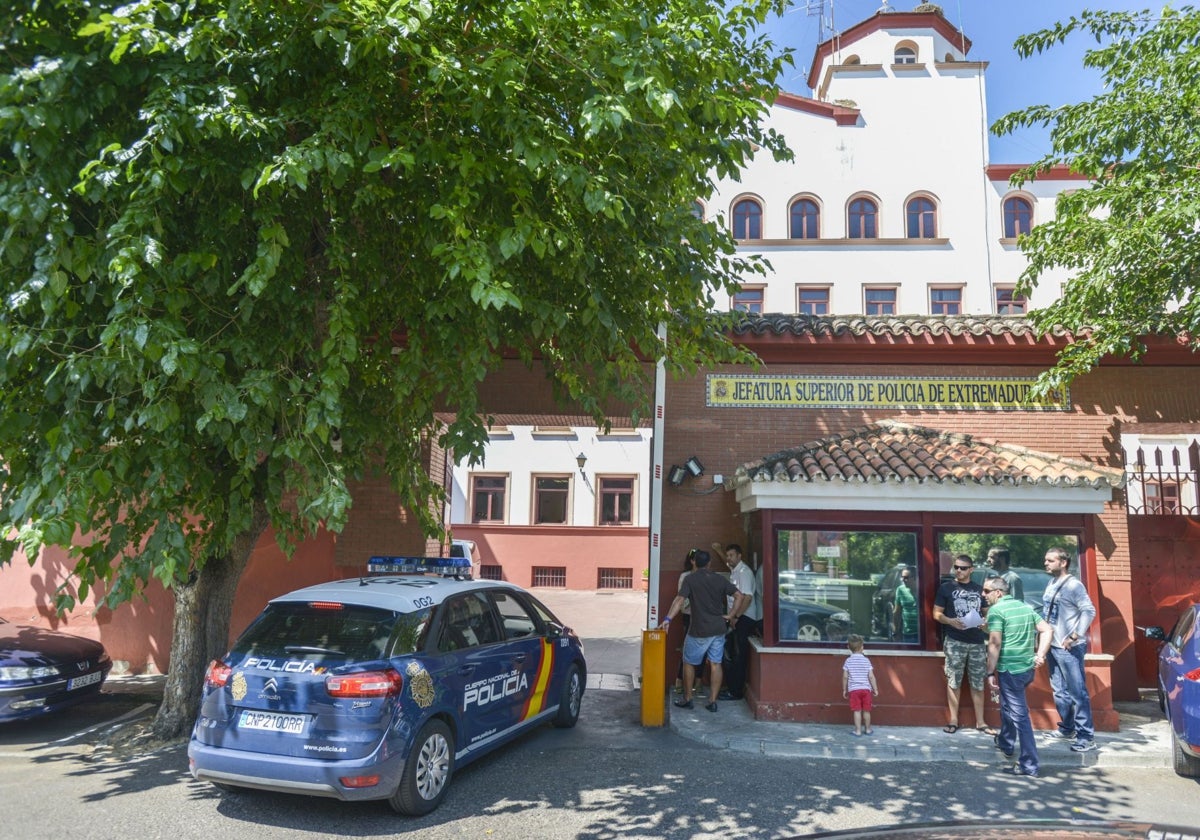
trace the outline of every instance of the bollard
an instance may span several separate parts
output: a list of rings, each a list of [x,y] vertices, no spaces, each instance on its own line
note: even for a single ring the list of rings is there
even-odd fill
[[[641,694],[641,724],[647,727],[660,727],[665,725],[666,680],[666,653],[667,633],[665,629],[643,630],[642,639],[641,666],[642,679]]]

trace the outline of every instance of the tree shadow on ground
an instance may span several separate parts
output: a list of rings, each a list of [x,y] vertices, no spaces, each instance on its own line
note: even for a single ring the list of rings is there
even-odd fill
[[[852,827],[972,819],[1003,821],[1134,818],[1139,802],[1132,789],[1104,771],[1084,768],[1051,768],[1036,780],[1009,776],[997,765],[960,762],[881,762],[763,757],[702,746],[663,730],[640,727],[636,693],[589,692],[580,725],[571,731],[542,727],[456,773],[446,800],[435,813],[417,819],[398,816],[383,802],[356,803],[255,791],[222,792],[189,776],[185,744],[177,743],[144,755],[58,753],[38,760],[71,762],[67,774],[100,777],[101,788],[92,783],[86,802],[143,794],[165,786],[184,785],[186,807],[195,807],[197,821],[229,820],[219,833],[255,833],[261,835],[384,837],[416,833],[428,836],[485,836],[492,840],[569,837],[591,840],[623,838],[777,838]]]

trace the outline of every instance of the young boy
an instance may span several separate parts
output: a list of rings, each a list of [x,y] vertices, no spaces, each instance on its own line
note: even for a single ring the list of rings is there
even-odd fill
[[[855,737],[874,734],[871,724],[872,697],[878,695],[877,684],[870,660],[862,653],[864,645],[863,638],[857,634],[853,634],[848,637],[848,647],[851,653],[845,662],[843,668],[843,697],[849,697],[855,727],[852,733]]]

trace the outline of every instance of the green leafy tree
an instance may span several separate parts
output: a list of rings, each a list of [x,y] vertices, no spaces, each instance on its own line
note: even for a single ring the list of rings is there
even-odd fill
[[[1183,336],[1191,343],[1200,332],[1200,299],[1196,295],[1200,266],[1200,134],[1196,131],[1200,86],[1195,69],[1200,61],[1200,13],[1189,6],[1142,12],[1085,12],[1053,27],[1019,38],[1014,46],[1023,58],[1051,48],[1077,33],[1092,35],[1099,45],[1085,53],[1083,64],[1102,73],[1104,92],[1087,101],[1058,107],[1036,106],[1006,115],[992,127],[1000,135],[1028,126],[1049,126],[1052,151],[1013,179],[1019,183],[1055,164],[1064,164],[1093,180],[1090,187],[1058,196],[1055,219],[1036,226],[1019,243],[1029,260],[1018,290],[1028,293],[1047,269],[1066,268],[1071,276],[1059,301],[1030,315],[1035,324],[1046,331],[1060,324],[1075,335],[1043,382],[1056,386],[1090,370],[1107,354],[1137,357],[1145,350],[1143,339],[1149,335]]]
[[[756,27],[778,9],[776,1],[655,0],[645,3],[526,0],[494,4],[358,0],[140,0],[121,6],[79,0],[15,0],[0,8],[0,208],[6,225],[0,244],[0,522],[5,562],[21,547],[32,562],[45,544],[72,546],[73,570],[60,592],[62,608],[100,586],[111,605],[135,596],[153,578],[171,589],[176,609],[170,672],[154,731],[169,738],[191,724],[206,661],[226,650],[233,593],[255,542],[271,527],[287,549],[322,525],[338,531],[346,521],[349,479],[381,469],[432,534],[431,502],[441,492],[421,467],[431,440],[476,461],[486,440],[486,412],[476,388],[510,354],[545,372],[558,395],[603,422],[608,406],[648,404],[647,360],[663,354],[672,373],[743,358],[708,311],[759,266],[738,257],[727,234],[693,216],[692,201],[759,151],[785,156],[783,143],[759,123],[784,61]],[[443,427],[435,419],[445,409],[457,418]]]

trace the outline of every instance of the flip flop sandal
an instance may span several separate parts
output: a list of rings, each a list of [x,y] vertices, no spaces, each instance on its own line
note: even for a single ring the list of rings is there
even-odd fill
[[[960,727],[956,724],[949,724],[943,728],[942,732],[949,734],[953,734],[957,732]]]
[[[989,726],[985,725],[975,727],[977,731],[986,735],[992,736],[996,736],[999,734],[998,730]]]

